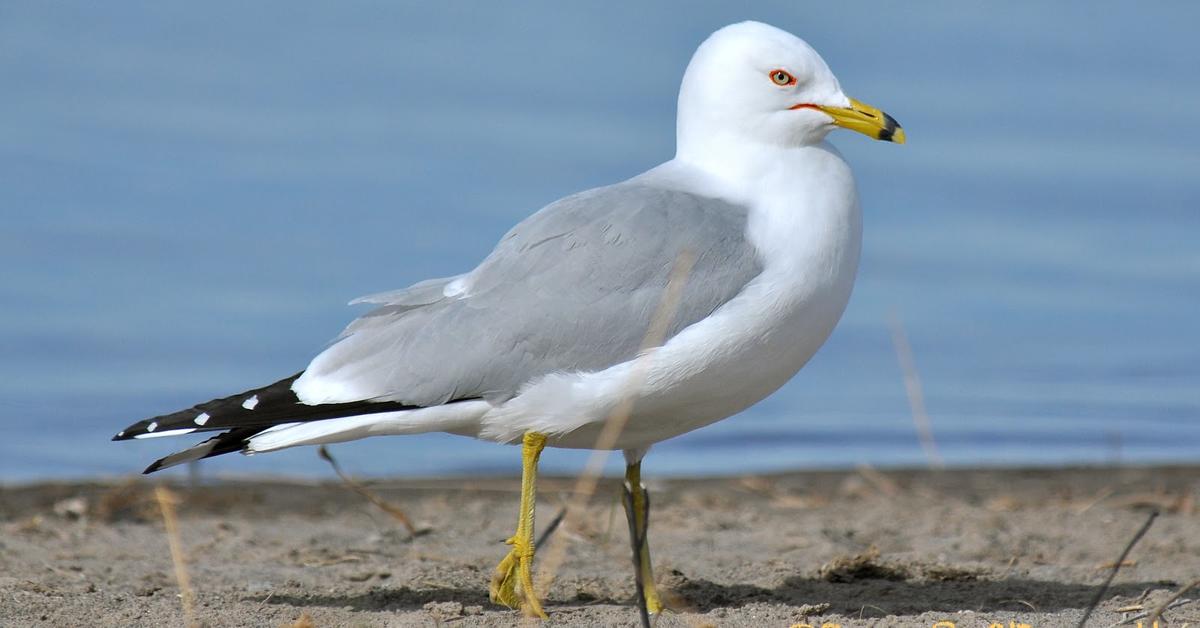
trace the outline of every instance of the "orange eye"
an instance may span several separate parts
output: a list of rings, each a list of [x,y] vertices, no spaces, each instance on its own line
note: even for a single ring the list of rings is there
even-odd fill
[[[771,79],[776,85],[783,86],[788,86],[795,85],[797,81],[795,77],[787,71],[780,69],[775,69],[770,72],[769,75]]]

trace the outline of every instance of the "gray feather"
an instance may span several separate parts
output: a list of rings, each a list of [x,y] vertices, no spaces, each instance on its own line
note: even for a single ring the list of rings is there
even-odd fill
[[[449,277],[432,279],[421,281],[403,289],[384,292],[359,297],[351,301],[350,305],[368,303],[395,306],[408,306],[413,307],[432,304],[445,298],[444,290],[447,284],[465,277],[465,274]]]
[[[387,303],[352,323],[334,344],[313,362],[305,376],[351,382],[368,397],[426,406],[469,397],[509,399],[531,380],[556,371],[597,371],[636,357],[680,254],[688,251],[696,257],[667,337],[704,318],[739,293],[763,268],[746,235],[747,209],[727,202],[632,181],[580,193],[553,203],[514,227],[480,265],[466,277],[467,295],[446,298],[441,290],[456,277],[415,284],[411,289],[369,297],[369,301]]]

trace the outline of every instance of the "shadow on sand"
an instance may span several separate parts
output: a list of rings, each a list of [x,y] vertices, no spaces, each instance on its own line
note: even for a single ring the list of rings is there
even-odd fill
[[[931,611],[1028,611],[1049,612],[1087,607],[1100,585],[1073,584],[1024,579],[911,582],[874,579],[840,583],[796,577],[773,589],[741,584],[720,584],[704,580],[686,580],[664,592],[677,610],[703,613],[716,608],[737,608],[754,603],[770,603],[794,606],[829,603],[829,613],[870,616],[893,615],[916,615]],[[372,611],[420,609],[429,602],[455,602],[488,608],[490,604],[485,588],[430,587],[420,589],[403,586],[395,588],[378,587],[364,593],[343,595],[274,595],[265,603],[305,607],[311,606],[349,608]],[[1172,587],[1173,583],[1159,582],[1119,583],[1111,587],[1105,597],[1136,597],[1148,589]],[[603,604],[632,605],[632,599],[584,599],[562,600],[552,597],[545,602],[547,610],[552,611],[554,607]]]

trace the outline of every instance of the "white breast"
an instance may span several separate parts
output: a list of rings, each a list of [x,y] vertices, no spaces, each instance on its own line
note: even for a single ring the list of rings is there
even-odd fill
[[[733,415],[769,395],[792,377],[825,342],[843,312],[851,292],[861,247],[861,214],[850,169],[833,148],[823,145],[755,156],[761,158],[741,172],[724,179],[725,189],[707,191],[751,207],[748,236],[763,257],[764,271],[743,292],[706,319],[687,328],[639,364],[625,363],[596,373],[552,375],[484,416],[479,436],[502,441],[517,440],[526,429],[551,434],[551,446],[590,449],[614,408],[632,393],[638,394],[629,421],[613,448],[638,449]],[[650,175],[686,178],[686,165],[669,163]],[[711,171],[700,178],[713,182]]]

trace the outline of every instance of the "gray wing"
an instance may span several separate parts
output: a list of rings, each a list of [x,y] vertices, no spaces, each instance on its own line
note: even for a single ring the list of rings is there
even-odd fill
[[[551,372],[600,370],[636,357],[680,254],[688,250],[696,257],[666,338],[705,317],[739,293],[762,269],[756,252],[746,238],[747,209],[723,201],[629,182],[579,193],[549,205],[513,228],[479,267],[467,275],[419,283],[409,289],[367,298],[385,304],[353,322],[332,346],[315,359],[304,376],[361,399],[387,399],[425,407],[465,398],[508,399],[529,381]]]
[[[446,297],[445,290],[448,285],[465,278],[467,274],[449,277],[432,279],[421,281],[403,289],[378,293],[357,298],[351,301],[351,305],[367,303],[395,306],[407,306],[411,308],[431,304],[441,300]]]

